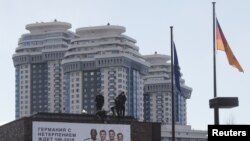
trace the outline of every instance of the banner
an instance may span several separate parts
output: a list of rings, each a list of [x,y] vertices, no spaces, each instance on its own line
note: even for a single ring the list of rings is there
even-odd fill
[[[131,140],[131,136],[130,125],[120,124],[99,124],[81,123],[77,123],[55,122],[42,122],[34,121],[32,124],[32,141],[94,141],[113,141],[111,140],[118,141],[129,141]]]

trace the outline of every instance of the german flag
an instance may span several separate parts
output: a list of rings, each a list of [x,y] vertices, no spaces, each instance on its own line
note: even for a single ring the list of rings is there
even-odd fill
[[[216,17],[216,38],[217,46],[217,50],[225,51],[226,54],[230,65],[234,66],[236,68],[241,72],[244,72],[241,66],[236,58],[233,53],[223,33],[219,23]]]

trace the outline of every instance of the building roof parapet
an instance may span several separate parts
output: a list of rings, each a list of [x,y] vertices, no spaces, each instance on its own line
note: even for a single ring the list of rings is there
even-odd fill
[[[145,81],[144,84],[147,85],[158,84],[171,83],[171,81],[169,80],[159,80],[155,81]]]
[[[19,39],[18,44],[22,44],[23,43],[35,41],[37,42],[41,41],[39,42],[43,42],[47,40],[58,39],[62,39],[70,41],[71,39],[71,37],[66,37],[62,35],[54,37],[48,37],[38,38],[24,39],[23,40],[23,36]]]
[[[57,21],[56,20],[52,22],[43,22],[37,23],[39,22],[35,23],[26,25],[26,29],[30,31],[32,33],[41,33],[46,32],[61,31],[65,31],[71,28],[71,24],[70,23]]]
[[[44,49],[48,49],[45,47],[52,46],[59,46],[57,45],[61,46],[62,49],[64,47],[62,46],[67,46],[69,45],[65,42],[60,42],[56,43],[45,43],[37,45],[33,45],[27,46],[19,45],[16,49],[16,51],[24,49],[37,49],[39,48]]]
[[[166,68],[151,68],[150,67],[149,72],[168,72],[171,71]]]
[[[53,48],[49,49],[42,47],[39,48],[42,50],[36,51],[25,51],[25,50],[21,52],[17,52],[16,53],[11,56],[13,57],[27,55],[34,55],[50,52],[66,52],[67,50],[67,48]],[[16,48],[16,51],[23,49],[25,48],[18,48],[20,47]],[[30,49],[29,47],[28,49]],[[38,49],[37,47],[36,49]]]
[[[146,60],[150,62],[152,60],[160,60],[158,61],[166,62],[170,60],[171,58],[172,57],[168,55],[158,54],[156,53],[152,55],[143,55],[143,56]]]
[[[72,38],[72,42],[80,41],[97,40],[107,39],[116,38],[125,38],[129,40],[129,39],[133,39],[128,37],[129,36],[120,35],[106,34],[101,35],[103,36],[98,35],[100,36],[86,36],[82,37],[78,35],[78,37],[73,39]]]
[[[148,93],[163,92],[170,92],[171,90],[171,83],[155,83],[153,84],[145,84],[144,87],[144,93]]]
[[[138,42],[135,40],[135,39],[123,34],[120,36],[129,40],[134,43]]]
[[[152,93],[162,91],[169,91],[170,93],[171,89],[171,81],[169,80],[168,82],[162,83],[164,82],[160,83],[156,83],[158,82],[152,83],[145,83],[144,88],[144,92],[147,93]],[[189,99],[191,96],[192,89],[187,89],[187,86],[183,85],[181,87],[182,91],[181,93],[179,92],[177,93],[183,96],[184,98]],[[176,92],[177,90],[176,86],[175,88],[174,88]]]
[[[138,54],[139,47],[134,44],[133,44],[126,42],[122,42],[124,43],[117,41],[108,41],[110,42],[105,42],[93,43],[77,44],[73,44],[67,49],[70,50],[71,50],[75,48],[82,48],[97,47],[96,50],[105,50],[105,48],[97,48],[100,47],[105,46],[115,47],[114,49],[120,48],[122,45],[122,50],[124,50],[123,46],[126,45],[130,47],[131,48],[125,49],[128,50],[132,50],[133,52]],[[107,47],[107,49],[111,49],[108,47]],[[85,51],[84,52],[85,54]]]
[[[76,34],[80,35],[81,38],[83,38],[96,37],[108,35],[111,36],[111,35],[113,36],[117,36],[125,32],[126,30],[126,28],[122,26],[112,25],[106,25],[104,26],[99,26],[87,27],[77,28],[76,30]]]
[[[143,78],[145,79],[157,78],[161,78],[165,77],[170,78],[170,76],[168,74],[164,73],[163,74],[159,74],[153,75],[148,74],[148,75]]]
[[[42,63],[47,61],[58,60],[62,60],[64,56],[65,52],[66,51],[56,51],[54,52],[41,52],[25,54],[14,54],[12,57],[13,61],[15,66],[23,64]]]
[[[148,66],[144,64],[131,60],[131,58],[130,58],[119,56],[115,57],[99,58],[90,58],[93,60],[83,60],[85,61],[79,60],[72,60],[71,62],[63,60],[63,68],[65,73],[78,70],[91,70],[98,69],[104,67],[109,67],[122,66],[138,70],[143,74],[147,74]],[[80,63],[79,65],[75,65],[76,63]]]
[[[76,62],[74,61],[80,61],[84,62],[85,61],[89,61],[101,59],[111,58],[124,57],[128,58],[136,62],[144,65],[148,67],[149,67],[149,63],[144,60],[142,59],[144,58],[138,58],[134,57],[131,55],[129,55],[124,53],[122,54],[112,54],[102,55],[104,54],[99,55],[95,55],[95,57],[91,58],[68,58],[63,60],[62,63],[63,64]]]

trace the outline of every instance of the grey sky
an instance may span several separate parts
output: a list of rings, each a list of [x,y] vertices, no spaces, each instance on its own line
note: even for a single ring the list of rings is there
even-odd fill
[[[72,31],[79,27],[105,25],[109,22],[113,25],[118,25],[125,26],[127,30],[125,34],[132,37],[137,40],[137,44],[140,48],[140,53],[144,55],[156,52],[163,54],[170,54],[170,39],[169,26],[174,25],[174,38],[178,54],[180,67],[187,85],[193,88],[191,99],[187,100],[188,115],[187,120],[191,127],[197,129],[207,129],[207,124],[213,124],[213,110],[209,109],[208,102],[213,96],[212,31],[212,0],[190,0],[186,1],[176,0],[159,0],[155,1],[145,0],[55,0],[0,0],[0,45],[1,49],[0,64],[0,84],[1,90],[0,97],[0,124],[14,120],[15,110],[15,72],[12,60],[12,56],[17,46],[18,38],[24,33],[28,33],[25,29],[26,24],[44,21],[45,22],[56,20],[68,22],[72,24]],[[217,16],[223,31],[236,57],[246,73],[241,73],[236,69],[229,65],[225,53],[220,51],[217,54],[217,85],[218,96],[239,96],[239,107],[220,111],[220,123],[226,123],[231,119],[236,124],[250,124],[250,117],[249,106],[250,92],[249,85],[250,77],[249,73],[250,65],[248,61],[250,49],[249,35],[250,31],[249,9],[250,1],[246,0],[242,0],[238,2],[234,0],[217,0],[216,8]]]

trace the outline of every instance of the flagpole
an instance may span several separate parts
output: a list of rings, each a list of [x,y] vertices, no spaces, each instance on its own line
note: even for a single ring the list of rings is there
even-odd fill
[[[216,46],[215,41],[216,43],[215,23],[215,17],[216,19],[215,10],[215,6],[216,2],[212,2],[213,6],[213,64],[214,80],[214,98],[217,97],[217,90],[216,75]],[[219,125],[219,108],[214,108],[214,123],[215,125]]]
[[[174,90],[173,77],[174,79],[173,74],[173,26],[170,26],[171,42],[171,84],[172,100],[172,141],[175,141],[175,104],[174,100],[175,102],[174,98],[175,100]]]

